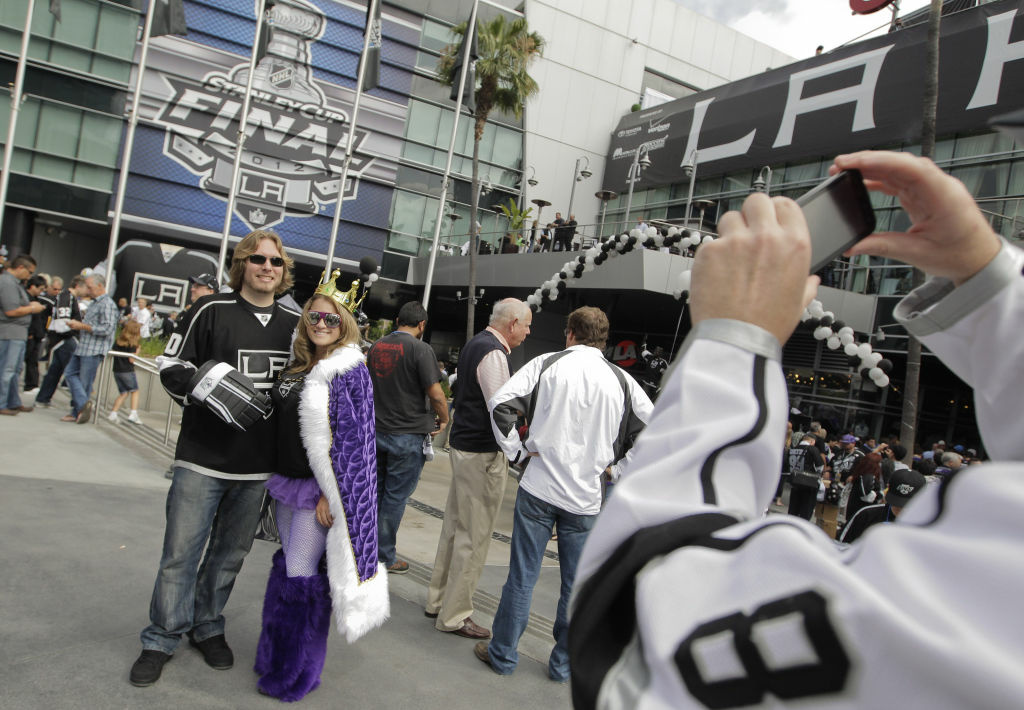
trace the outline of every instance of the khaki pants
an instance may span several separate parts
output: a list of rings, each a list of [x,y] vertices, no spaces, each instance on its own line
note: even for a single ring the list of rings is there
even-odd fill
[[[473,611],[472,598],[480,578],[506,485],[508,466],[503,452],[483,453],[467,452],[452,448],[450,452],[452,478],[445,509],[445,514],[426,602],[426,612],[438,614],[435,627],[446,632],[460,628]]]

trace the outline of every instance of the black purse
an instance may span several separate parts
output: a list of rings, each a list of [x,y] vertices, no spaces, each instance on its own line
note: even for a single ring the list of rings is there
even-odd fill
[[[278,544],[281,542],[276,519],[276,504],[272,497],[266,491],[261,506],[261,511],[259,521],[255,533],[255,539],[262,540]]]

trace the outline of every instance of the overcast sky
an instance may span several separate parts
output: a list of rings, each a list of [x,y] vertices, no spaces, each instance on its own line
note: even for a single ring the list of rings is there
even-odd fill
[[[822,45],[829,50],[882,26],[887,27],[892,15],[888,7],[869,16],[852,15],[848,0],[676,0],[681,4],[716,20],[798,59],[813,55],[817,46]],[[900,13],[904,14],[929,4],[929,0],[900,0]]]

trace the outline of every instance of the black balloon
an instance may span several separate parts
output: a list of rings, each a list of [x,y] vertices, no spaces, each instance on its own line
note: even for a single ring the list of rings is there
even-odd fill
[[[813,317],[804,322],[805,326],[808,330],[813,331],[820,325],[820,320]]]
[[[644,241],[643,246],[647,248],[652,248],[655,246],[655,242],[654,238],[649,238]]]
[[[566,272],[564,271],[560,271],[558,275],[560,279],[564,280],[568,277]]]
[[[869,372],[870,374],[870,368],[860,368],[860,373],[862,377],[866,379],[870,379]]]
[[[845,322],[840,320],[835,320],[832,325],[833,325],[833,330],[837,332],[846,326]]]
[[[375,273],[377,269],[377,262],[372,256],[364,256],[359,263],[360,272],[364,274]]]
[[[579,264],[584,264],[586,259],[587,258],[583,255],[579,255],[576,260]]]
[[[893,367],[893,363],[887,359],[883,359],[878,362],[877,366],[884,372],[888,374],[892,371]]]
[[[832,326],[834,320],[832,316],[828,315],[824,315],[820,320],[820,326]]]
[[[860,364],[861,360],[858,354],[852,356],[848,356],[848,362],[850,366],[856,368]]]
[[[567,285],[565,281],[559,281],[556,286],[557,290],[559,291],[563,291],[566,289]]]

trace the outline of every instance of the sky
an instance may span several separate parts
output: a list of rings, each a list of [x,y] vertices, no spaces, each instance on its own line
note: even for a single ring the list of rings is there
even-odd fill
[[[798,59],[814,55],[817,45],[823,45],[827,51],[883,26],[887,28],[892,16],[889,7],[869,15],[852,15],[848,0],[675,0],[683,5]],[[929,0],[900,0],[900,15],[931,4]],[[879,29],[873,34],[880,34],[885,29]]]

